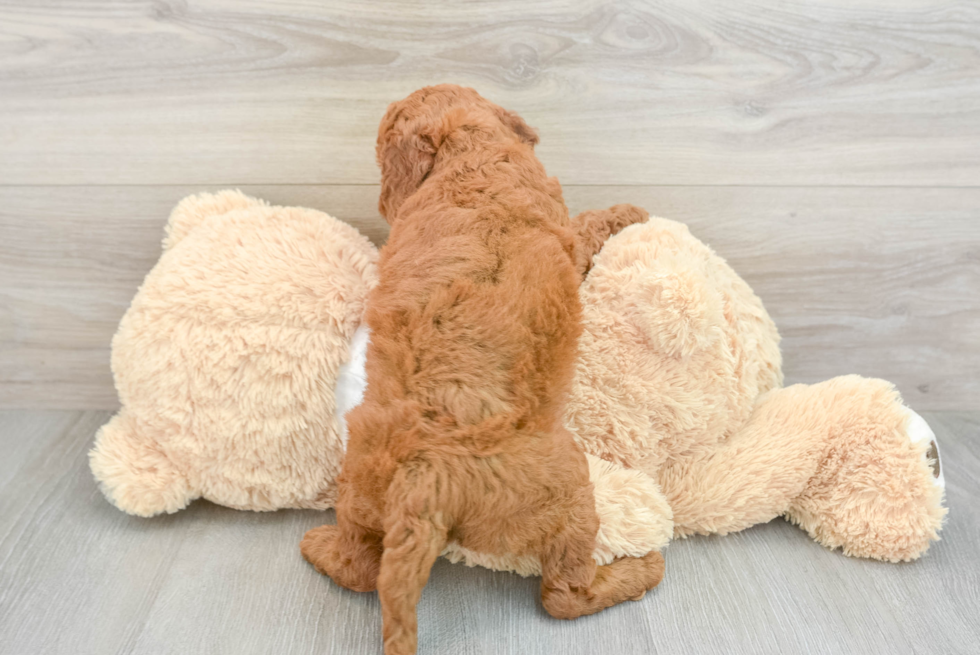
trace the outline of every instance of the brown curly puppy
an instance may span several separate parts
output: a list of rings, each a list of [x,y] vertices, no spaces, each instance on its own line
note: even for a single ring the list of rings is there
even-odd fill
[[[390,655],[416,652],[416,606],[434,561],[450,539],[478,552],[538,555],[542,564],[541,598],[547,611],[558,618],[575,618],[642,595],[663,578],[663,558],[657,553],[597,568],[592,556],[598,525],[586,459],[561,423],[563,401],[571,382],[580,327],[579,283],[601,241],[625,225],[647,218],[644,211],[627,206],[586,214],[577,227],[569,219],[558,181],[548,177],[532,151],[538,137],[521,118],[491,103],[471,89],[445,85],[423,89],[390,106],[380,126],[376,155],[382,170],[380,210],[393,227],[379,263],[380,282],[370,297],[366,319],[372,333],[367,359],[368,386],[363,403],[348,414],[349,445],[339,482],[336,526],[323,526],[307,533],[300,548],[307,560],[342,586],[359,591],[378,589],[382,606],[385,650]]]

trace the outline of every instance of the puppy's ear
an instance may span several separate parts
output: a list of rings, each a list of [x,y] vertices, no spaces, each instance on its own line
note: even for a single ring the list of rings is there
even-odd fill
[[[379,211],[390,224],[393,220],[396,212],[406,198],[416,191],[432,170],[437,149],[434,143],[432,134],[416,121],[399,120],[400,108],[396,102],[389,109],[382,121],[379,131],[376,154],[378,163],[381,169],[381,189],[379,201]]]
[[[497,107],[497,113],[500,119],[525,143],[533,147],[538,143],[539,138],[536,130],[528,125],[518,114],[499,107]]]

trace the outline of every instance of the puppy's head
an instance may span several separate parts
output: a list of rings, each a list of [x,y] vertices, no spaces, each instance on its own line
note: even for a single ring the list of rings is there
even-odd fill
[[[449,84],[445,84],[421,89],[389,106],[379,128],[376,151],[382,177],[379,210],[390,224],[403,201],[417,190],[432,171],[439,153],[450,156],[465,151],[481,141],[502,140],[518,141],[533,147],[539,141],[536,132],[517,115],[489,102],[472,89]]]

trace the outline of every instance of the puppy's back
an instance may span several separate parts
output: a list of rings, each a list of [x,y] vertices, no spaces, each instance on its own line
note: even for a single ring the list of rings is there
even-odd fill
[[[580,308],[577,295],[578,279],[565,246],[555,233],[534,227],[516,215],[511,221],[495,212],[483,221],[475,210],[466,215],[467,231],[442,229],[439,234],[420,239],[411,215],[396,223],[380,264],[381,283],[371,297],[367,319],[372,329],[373,348],[369,356],[369,380],[389,379],[385,394],[418,402],[424,415],[446,419],[461,426],[507,416],[509,422],[525,424],[553,408],[569,382],[580,325]]]

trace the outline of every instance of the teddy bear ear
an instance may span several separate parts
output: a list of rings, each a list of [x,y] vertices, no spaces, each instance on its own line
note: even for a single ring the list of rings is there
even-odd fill
[[[711,289],[705,278],[694,269],[667,272],[647,271],[629,280],[626,285],[625,294],[631,301],[629,314],[631,322],[640,330],[652,346],[665,356],[682,358],[704,349],[723,336],[722,329],[723,310],[720,298]]]
[[[234,210],[255,207],[269,206],[266,202],[246,195],[238,190],[226,190],[216,193],[203,193],[189,196],[180,201],[170,214],[163,243],[163,251],[169,250],[185,237],[195,227],[211,217],[222,215]]]

